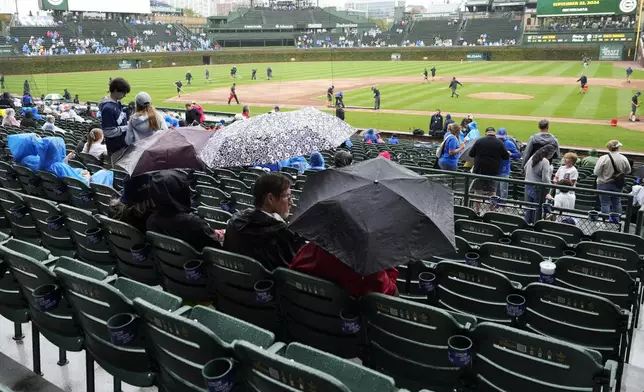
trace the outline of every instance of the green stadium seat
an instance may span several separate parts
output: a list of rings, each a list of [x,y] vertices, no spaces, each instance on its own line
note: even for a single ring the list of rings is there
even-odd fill
[[[133,280],[151,285],[159,285],[161,280],[151,249],[144,234],[140,233],[137,229],[126,223],[109,218],[103,215],[98,215],[94,217],[99,221],[100,225],[103,230],[112,253],[116,258],[118,274]]]
[[[565,241],[561,237],[551,234],[519,229],[512,232],[511,239],[511,244],[514,246],[523,247],[537,251],[544,258],[550,257],[555,258],[562,257],[564,250],[567,250],[568,246]]]
[[[225,178],[232,179],[238,179],[238,175],[234,172],[231,170],[219,168],[215,168],[211,170],[212,174],[212,175],[216,180],[220,181]]]
[[[465,239],[469,244],[479,245],[486,242],[498,242],[498,240],[504,236],[503,231],[497,226],[492,224],[464,219],[460,219],[455,222],[455,234]]]
[[[152,251],[163,280],[163,286],[165,290],[181,297],[185,300],[201,302],[211,300],[212,296],[212,292],[209,282],[209,276],[212,272],[211,267],[204,263],[202,264],[199,278],[194,280],[188,280],[184,268],[184,264],[194,260],[202,260],[202,255],[184,241],[160,234],[152,232],[147,232],[146,237],[148,241],[152,246]]]
[[[128,178],[129,180],[129,174],[123,171],[112,168],[111,171],[114,173],[113,188],[120,192],[121,192],[123,188],[123,184]]]
[[[479,259],[481,266],[500,273],[508,277],[512,281],[518,282],[523,286],[539,280],[539,263],[544,261],[543,257],[536,251],[527,248],[495,243],[485,243],[478,249]]]
[[[344,332],[342,328],[341,315],[343,311],[348,315],[357,315],[357,303],[341,287],[332,282],[280,267],[273,272],[285,325],[287,340],[299,342],[326,351],[344,358],[353,358],[359,356],[361,347],[364,342],[364,328],[359,325],[356,330]]]
[[[454,220],[463,219],[475,221],[476,220],[480,220],[480,217],[478,215],[472,208],[458,205],[454,205]]]
[[[631,248],[612,245],[600,242],[583,241],[576,246],[575,251],[577,257],[608,264],[616,266],[624,269],[634,278],[640,278],[640,281],[644,276],[644,262],[635,251]]]
[[[506,233],[510,233],[517,229],[527,229],[529,226],[523,217],[499,212],[488,211],[482,216],[483,222],[493,224],[497,226]]]
[[[227,225],[228,220],[232,217],[232,214],[226,211],[214,207],[198,206],[197,211],[198,215],[206,221],[212,229],[225,229]]]
[[[246,193],[236,192],[232,192],[231,194],[231,198],[234,198],[237,204],[237,208],[239,209],[250,208],[254,208],[254,199],[253,195]]]
[[[560,237],[569,245],[577,244],[584,238],[586,237],[583,231],[578,227],[574,225],[544,220],[538,220],[534,226],[534,230],[538,232],[555,235]]]
[[[22,185],[18,179],[18,175],[12,165],[4,161],[0,161],[0,184],[4,189],[15,191],[22,192]]]
[[[6,217],[9,222],[12,236],[19,239],[38,245],[40,244],[40,237],[30,210],[19,193],[0,188],[0,206],[4,211]]]
[[[204,206],[219,208],[222,202],[228,199],[229,196],[222,190],[217,188],[197,185],[196,190],[196,199],[197,205]]]
[[[260,281],[273,281],[273,275],[257,261],[249,257],[218,249],[208,247],[203,249],[203,260],[213,267],[213,274],[211,281],[215,290],[215,305],[217,309],[227,314],[263,328],[272,332],[278,336],[282,335],[281,326],[279,317],[278,300],[274,287],[270,293],[274,298],[266,302],[258,301],[255,289],[255,284]]]
[[[41,179],[37,175],[36,173],[27,167],[21,165],[15,164],[13,167],[18,176],[18,179],[22,186],[24,192],[28,194],[40,197],[44,197],[45,193],[43,188]]]
[[[637,253],[644,256],[644,239],[640,236],[632,234],[619,232],[599,230],[592,233],[591,238],[593,242],[599,242],[622,247],[631,248]]]
[[[188,391],[201,392],[205,391],[202,373],[203,366],[211,360],[222,357],[229,357],[233,356],[232,345],[234,341],[243,340],[260,347],[270,347],[274,342],[275,336],[270,332],[209,308],[198,306],[179,312],[172,313],[141,298],[134,299],[134,305],[143,323],[149,351],[159,367],[159,378],[157,384],[160,392]]]
[[[481,321],[491,321],[508,325],[513,320],[506,314],[506,297],[510,294],[514,293],[520,288],[520,284],[514,284],[503,274],[483,268],[475,267],[460,263],[448,261],[443,261],[436,264],[434,272],[436,276],[436,290],[434,295],[429,294],[429,304],[437,306],[455,312],[472,315]]]
[[[71,205],[78,208],[96,213],[98,209],[97,203],[91,188],[82,181],[75,178],[68,177],[64,177],[60,180],[66,185],[70,200]]]
[[[615,382],[617,364],[609,360],[603,367],[601,357],[598,352],[538,334],[531,333],[492,323],[482,323],[477,326],[472,333],[475,357],[473,361],[473,371],[476,375],[478,382],[476,390],[481,392],[504,391],[538,392],[585,391],[598,391],[607,392],[611,390]]]
[[[235,192],[250,193],[250,187],[242,181],[238,179],[226,178],[221,178],[221,189],[228,194]]]
[[[220,187],[220,182],[213,177],[207,174],[200,172],[195,172],[194,174],[197,185],[218,188]]]
[[[437,391],[451,391],[459,385],[460,369],[449,363],[446,342],[451,336],[467,334],[468,330],[476,325],[476,320],[473,316],[464,315],[386,295],[375,293],[370,293],[360,299],[361,312],[364,316],[368,340],[364,365],[389,375],[394,378],[399,386],[414,390],[428,388]]]
[[[38,175],[42,182],[42,185],[44,192],[46,198],[52,201],[60,203],[69,203],[69,194],[66,186],[62,181],[62,180],[52,173],[47,171],[38,171]]]
[[[108,320],[114,316],[125,313],[136,314],[132,300],[139,298],[169,311],[175,311],[181,307],[181,298],[126,278],[107,278],[107,274],[88,276],[82,263],[72,259],[60,258],[67,260],[65,265],[58,264],[54,271],[61,283],[66,296],[75,313],[84,333],[86,350],[99,365],[115,378],[134,386],[145,387],[155,385],[157,377],[154,364],[140,340],[135,340],[125,347],[112,344],[109,331],[106,325]]]
[[[39,234],[42,245],[48,249],[56,256],[64,256],[73,257],[76,251],[76,247],[67,228],[64,223],[64,219],[61,212],[54,202],[33,196],[24,195],[23,200],[29,208]],[[49,218],[53,222],[48,222]],[[56,221],[57,216],[60,220]]]
[[[104,270],[109,274],[114,273],[116,268],[114,257],[111,255],[109,247],[102,233],[99,222],[92,216],[91,212],[78,208],[62,204],[58,206],[65,218],[65,225],[69,230],[76,246],[76,258]],[[100,238],[100,242],[91,241],[85,233],[89,230],[97,232]]]
[[[111,206],[112,201],[120,199],[120,193],[113,188],[109,186],[101,184],[95,183],[90,183],[90,189],[92,190],[97,207],[99,213],[105,215],[109,215],[111,211]]]

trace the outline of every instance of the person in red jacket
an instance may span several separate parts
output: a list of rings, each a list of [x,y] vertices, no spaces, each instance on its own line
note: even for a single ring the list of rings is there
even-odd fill
[[[197,110],[200,114],[200,123],[203,123],[205,120],[205,116],[204,112],[203,107],[195,102],[192,103],[192,108]]]
[[[362,296],[370,292],[375,292],[393,296],[399,294],[396,285],[396,280],[399,274],[397,268],[392,268],[363,277],[337,258],[315,244],[311,242],[302,246],[290,264],[290,269],[335,282],[348,292],[352,296]]]

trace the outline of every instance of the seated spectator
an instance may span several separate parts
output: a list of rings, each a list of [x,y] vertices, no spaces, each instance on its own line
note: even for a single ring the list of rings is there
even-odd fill
[[[66,163],[73,157],[73,153],[66,155],[65,145],[64,140],[60,137],[46,137],[41,139],[38,148],[38,154],[40,158],[40,170],[48,171],[54,174],[60,178],[65,177],[70,177],[75,178],[89,184],[90,176],[88,170],[74,169]]]
[[[150,184],[150,176],[146,174],[130,178],[124,182],[123,190],[119,199],[113,200],[110,206],[110,218],[129,224],[134,227],[142,233],[145,233],[147,228],[146,224],[149,217],[152,214],[154,206],[150,198],[149,190]]]
[[[391,160],[391,156],[389,152],[388,151],[384,151],[380,153],[379,156],[384,158],[388,160]]]
[[[40,141],[39,137],[33,133],[25,133],[21,134],[7,135],[7,144],[15,162],[29,168],[35,172],[40,169],[40,158],[38,155],[38,148]]]
[[[33,113],[30,111],[24,112],[24,116],[20,123],[20,127],[25,128],[38,128],[39,125],[37,121],[33,119]]]
[[[368,129],[366,132],[366,133],[363,138],[364,141],[366,142],[371,141],[371,143],[377,143],[378,138],[376,134],[375,133],[374,129]]]
[[[163,118],[165,122],[166,126],[166,128],[170,127],[174,128],[178,128],[179,126],[179,122],[175,117],[175,113],[170,113],[166,110],[164,115]]]
[[[102,129],[96,128],[91,130],[88,134],[87,140],[83,147],[82,152],[93,156],[98,159],[102,161],[103,157],[107,155],[107,150],[106,146],[102,143],[104,139]]]
[[[287,267],[304,242],[299,236],[289,230],[285,221],[292,203],[291,194],[291,182],[287,176],[279,173],[268,173],[259,177],[255,183],[253,190],[254,201],[255,207],[238,212],[228,221],[224,242],[224,249],[254,258],[266,268],[271,271],[278,267]]]
[[[30,94],[29,92],[25,92],[25,93],[22,98],[22,103],[23,107],[31,107],[33,103],[33,99]]]
[[[580,165],[583,167],[592,167],[594,168],[597,162],[598,158],[598,154],[596,149],[592,149],[591,151],[590,149],[589,155],[585,157],[581,160]]]
[[[11,108],[15,110],[16,109],[14,101],[9,92],[4,92],[1,97],[0,100],[0,108]]]
[[[351,296],[362,296],[368,293],[373,292],[389,295],[398,295],[396,281],[399,274],[398,269],[392,268],[363,277],[341,261],[336,257],[312,242],[302,246],[290,264],[289,268],[293,270],[336,282]]]
[[[184,105],[186,109],[185,116],[185,122],[186,126],[192,126],[196,124],[200,124],[201,123],[199,111],[190,104],[188,103]]]
[[[310,168],[309,164],[303,156],[297,156],[299,157],[294,157],[290,159],[284,160],[280,162],[280,166],[283,167],[292,167],[298,169],[299,173],[302,174],[302,173]]]
[[[334,159],[334,166],[337,168],[345,167],[351,165],[353,160],[353,155],[349,152],[344,150],[340,150],[335,154]]]
[[[574,192],[566,190],[558,190],[554,198],[554,208],[574,209],[575,205],[576,198]],[[559,185],[572,187],[574,185],[571,180],[563,179],[558,182]],[[553,197],[549,193],[546,196],[547,199],[553,199]]]
[[[60,128],[55,125],[55,117],[52,115],[47,115],[46,117],[46,121],[41,128],[42,131],[48,131],[66,133],[66,131]]]
[[[141,92],[136,95],[136,111],[129,120],[125,143],[129,145],[151,136],[155,131],[162,130],[167,130],[168,128],[161,114],[157,112],[151,104],[151,97],[146,92]]]
[[[400,144],[399,140],[397,139],[395,135],[392,135],[388,140],[388,144],[396,145]]]
[[[244,105],[242,111],[242,117],[247,120],[248,119],[250,118],[250,114],[249,107],[248,105]]]
[[[74,97],[73,103],[76,104],[80,104],[79,96],[77,93]]]
[[[2,121],[2,126],[13,126],[18,127],[21,125],[15,117],[15,110],[10,108],[9,108],[5,110],[5,116]]]
[[[309,170],[316,171],[321,171],[325,169],[325,162],[323,157],[320,153],[316,151],[311,154],[309,161],[310,166]]]
[[[146,225],[147,231],[151,231],[185,241],[199,252],[205,247],[221,247],[215,233],[205,221],[191,212],[191,193],[187,176],[184,172],[176,170],[164,170],[151,175],[149,190],[150,199],[155,208],[148,219]]]

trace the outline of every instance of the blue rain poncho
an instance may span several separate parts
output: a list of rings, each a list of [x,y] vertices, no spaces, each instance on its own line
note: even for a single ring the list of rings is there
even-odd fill
[[[68,164],[64,162],[66,155],[65,144],[63,139],[59,137],[47,137],[41,139],[38,150],[38,154],[40,158],[40,170],[48,171],[60,178],[69,177],[77,179],[89,186],[89,181],[81,175],[83,169],[77,168],[73,168]],[[112,186],[113,180],[113,174],[111,171],[101,170],[92,175],[91,182]]]
[[[38,147],[40,143],[40,139],[34,133],[26,133],[22,134],[8,135],[8,145],[15,162],[28,168],[34,171],[39,170],[40,163],[40,159],[38,155]]]

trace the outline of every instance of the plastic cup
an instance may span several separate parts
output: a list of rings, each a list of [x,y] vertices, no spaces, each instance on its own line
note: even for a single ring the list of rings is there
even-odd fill
[[[506,297],[506,310],[508,315],[512,317],[519,317],[524,313],[525,309],[526,301],[524,297],[518,294],[511,294]]]
[[[255,283],[254,287],[256,298],[256,302],[260,304],[265,304],[273,301],[274,297],[274,282],[269,280],[260,280]]]
[[[122,313],[112,316],[107,322],[107,326],[112,344],[119,346],[125,346],[134,340],[138,333],[138,324],[139,320],[137,315],[129,313]]]
[[[430,272],[421,272],[418,276],[420,290],[424,293],[429,293],[434,291],[435,289],[436,277],[434,273]]]
[[[228,392],[232,391],[235,385],[234,362],[228,358],[218,358],[213,360],[212,360],[205,364],[202,371],[202,376],[207,386],[208,392]]]
[[[465,367],[470,365],[472,360],[472,351],[473,343],[471,339],[465,336],[461,335],[453,335],[448,340],[448,359],[452,365],[459,367]]]
[[[32,293],[35,307],[42,312],[46,312],[55,309],[58,305],[61,299],[61,294],[60,287],[55,284],[47,284],[37,287]]]
[[[556,264],[550,261],[544,261],[539,264],[540,272],[540,283],[555,284]]]

